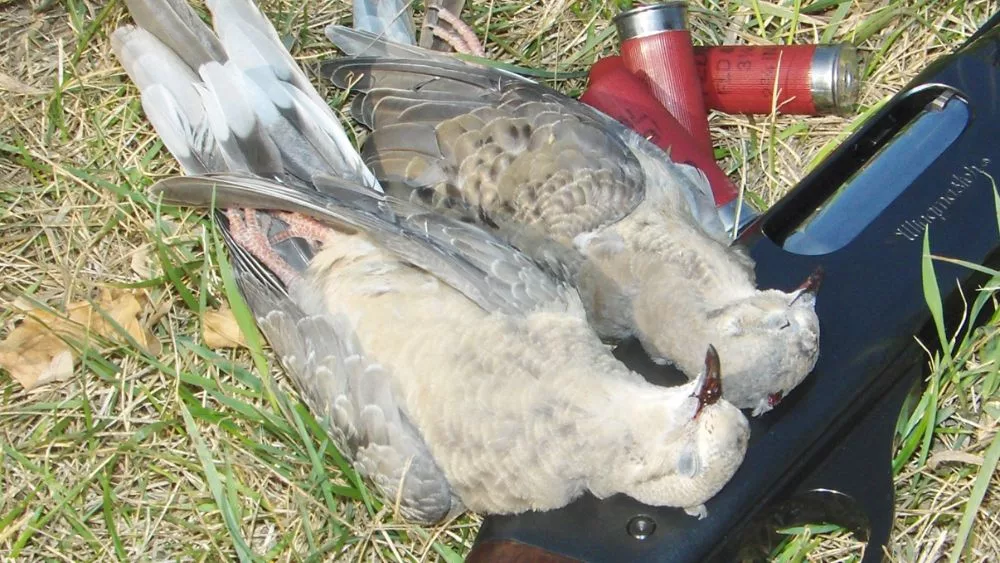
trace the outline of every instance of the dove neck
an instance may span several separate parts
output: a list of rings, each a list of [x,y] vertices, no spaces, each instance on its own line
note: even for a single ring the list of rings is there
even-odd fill
[[[624,248],[631,259],[630,269],[635,277],[643,283],[655,282],[659,280],[683,280],[686,286],[701,290],[700,299],[710,301],[717,300],[724,301],[732,299],[732,293],[752,293],[754,286],[750,274],[749,259],[732,250],[729,241],[709,235],[687,211],[687,207],[678,198],[677,194],[666,194],[664,189],[652,190],[648,198],[629,216],[611,227],[622,239]]]

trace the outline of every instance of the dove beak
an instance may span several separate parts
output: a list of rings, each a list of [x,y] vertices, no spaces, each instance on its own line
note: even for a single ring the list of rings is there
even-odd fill
[[[697,397],[699,402],[694,418],[697,418],[704,407],[714,404],[721,398],[722,392],[722,387],[720,363],[718,354],[714,346],[709,345],[706,355],[705,364],[705,371],[702,377],[701,382],[693,396]]]
[[[821,265],[816,267],[816,268],[797,289],[802,292],[807,293],[811,293],[814,295],[818,292],[824,276],[824,271]]]
[[[768,406],[772,408],[779,404],[783,397],[783,393],[779,390],[778,392],[772,393],[768,395],[767,400]]]
[[[817,267],[796,290],[795,296],[790,303],[794,304],[796,300],[804,294],[808,294],[815,297],[822,283],[824,276],[824,271],[821,265]]]

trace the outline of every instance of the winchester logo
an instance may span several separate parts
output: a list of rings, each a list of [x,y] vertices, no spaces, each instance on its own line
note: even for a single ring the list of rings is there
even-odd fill
[[[947,190],[919,216],[905,221],[896,229],[895,235],[902,237],[909,241],[913,241],[922,237],[926,226],[936,221],[944,221],[948,210],[962,194],[976,183],[985,179],[992,182],[993,178],[986,170],[991,163],[989,157],[983,157],[979,163],[966,165],[958,172],[952,174]]]

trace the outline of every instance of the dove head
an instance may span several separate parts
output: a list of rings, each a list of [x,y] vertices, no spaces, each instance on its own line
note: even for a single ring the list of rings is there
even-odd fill
[[[644,348],[657,363],[672,362],[690,378],[700,372],[702,359],[700,351],[710,342],[715,346],[724,362],[725,400],[742,409],[752,409],[756,416],[771,409],[807,376],[814,366],[818,356],[819,321],[815,311],[816,294],[823,274],[818,270],[794,291],[788,292],[773,289],[760,291],[752,288],[722,301],[715,301],[723,292],[687,299],[683,304],[674,299],[671,304],[674,308],[665,314],[664,309],[642,303],[635,309],[639,326],[656,327],[656,330],[639,330],[638,336]],[[682,323],[675,322],[674,317],[687,319]],[[658,294],[650,298],[663,299]]]
[[[732,477],[742,462],[748,444],[749,424],[741,411],[721,398],[722,386],[719,357],[711,345],[705,359],[705,367],[698,379],[680,388],[668,389],[675,393],[684,388],[682,403],[663,404],[662,408],[671,410],[668,416],[680,418],[659,436],[651,429],[643,447],[631,452],[618,473],[622,492],[640,501],[653,506],[676,506],[685,508],[691,514],[704,515],[702,504],[717,493]]]
[[[798,288],[791,292],[772,290],[757,291],[750,296],[725,305],[708,313],[710,336],[726,364],[725,398],[740,408],[751,408],[755,416],[770,410],[806,377],[815,365],[819,350],[819,322],[815,310],[816,293],[821,279],[821,271],[817,270]]]

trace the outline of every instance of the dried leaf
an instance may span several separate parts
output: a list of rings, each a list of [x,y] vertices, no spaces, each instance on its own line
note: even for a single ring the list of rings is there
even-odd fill
[[[113,303],[102,303],[102,309],[106,310],[110,317],[145,350],[153,356],[157,356],[161,351],[161,344],[144,324],[140,322],[139,316],[142,311],[142,305],[133,293],[127,293],[115,299]],[[117,336],[117,331],[113,325],[95,312],[98,320],[105,323],[96,330],[103,336],[110,338]]]
[[[74,362],[72,351],[58,336],[35,319],[27,319],[11,332],[7,339],[0,343],[0,366],[7,370],[15,380],[28,390],[38,386],[67,379],[72,375]]]
[[[6,369],[24,388],[29,390],[38,386],[66,379],[72,375],[74,365],[77,358],[73,349],[65,340],[85,344],[89,336],[95,335],[119,342],[125,341],[114,325],[116,323],[144,349],[153,356],[161,352],[161,344],[147,327],[139,319],[143,306],[134,293],[115,294],[105,290],[96,305],[115,323],[111,322],[88,302],[77,302],[70,305],[65,316],[32,306],[23,312],[28,316],[0,344],[0,368]],[[19,309],[25,309],[25,301],[15,302]]]
[[[233,312],[228,307],[215,311],[205,311],[203,322],[203,340],[207,346],[214,349],[225,348],[247,347],[244,336],[239,327]]]

